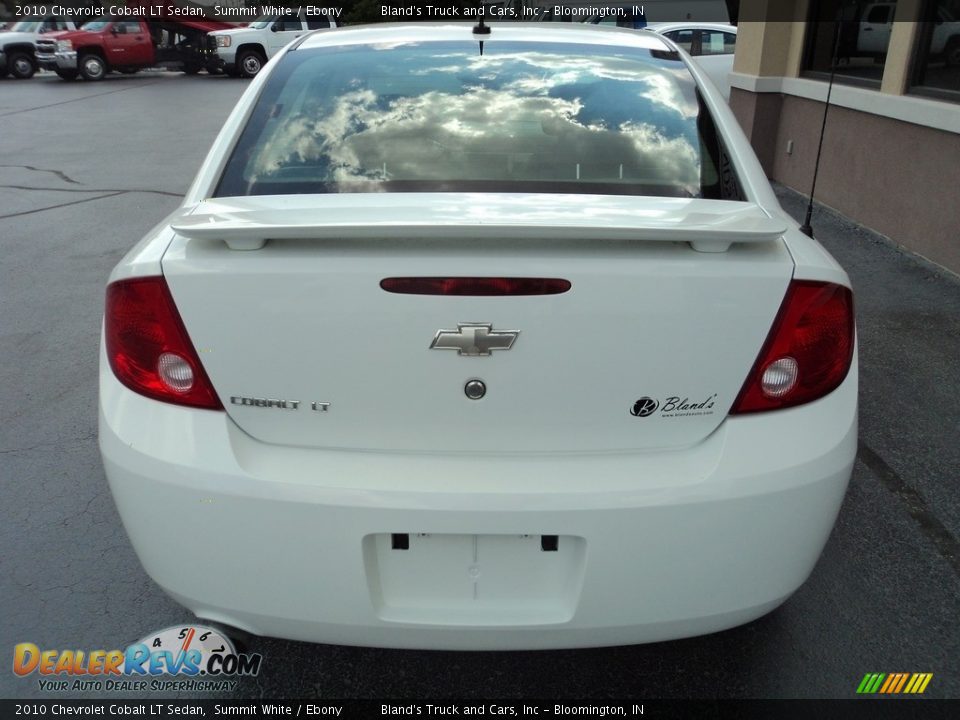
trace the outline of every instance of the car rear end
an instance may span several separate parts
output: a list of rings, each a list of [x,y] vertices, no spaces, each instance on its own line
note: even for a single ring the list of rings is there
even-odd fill
[[[782,214],[747,143],[718,93],[653,34],[497,26],[484,38],[455,25],[345,30],[312,38],[288,50],[254,81],[221,133],[182,208],[140,243],[114,271],[108,288],[101,361],[101,446],[108,480],[135,550],[157,584],[198,615],[259,634],[358,645],[477,649],[595,646],[660,640],[710,632],[752,620],[782,603],[808,576],[828,537],[850,476],[856,445],[856,371],[852,300],[844,271]]]

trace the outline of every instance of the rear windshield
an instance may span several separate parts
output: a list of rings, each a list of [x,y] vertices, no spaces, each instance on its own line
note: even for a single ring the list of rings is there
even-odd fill
[[[488,42],[481,56],[477,41],[360,45],[289,52],[269,79],[224,171],[215,196],[364,192],[497,192],[614,194],[735,199],[738,187],[691,74],[674,52],[560,43]]]

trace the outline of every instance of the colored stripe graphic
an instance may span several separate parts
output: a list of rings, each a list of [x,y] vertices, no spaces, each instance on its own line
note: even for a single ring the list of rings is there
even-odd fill
[[[876,692],[880,686],[886,675],[882,673],[867,673],[864,677],[857,689],[857,694],[872,694]]]
[[[933,677],[933,673],[867,673],[863,677],[856,690],[856,694],[923,694]]]
[[[903,687],[908,679],[909,675],[908,673],[900,673],[901,677],[895,688],[891,691],[895,693],[900,693]]]
[[[921,694],[925,691],[927,686],[932,678],[932,673],[919,673],[911,691],[911,694]]]
[[[908,677],[908,673],[894,673],[889,676],[888,680],[880,692],[890,694],[899,693],[902,686]]]

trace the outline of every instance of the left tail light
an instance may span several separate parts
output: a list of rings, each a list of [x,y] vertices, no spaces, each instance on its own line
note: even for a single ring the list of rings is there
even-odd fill
[[[105,316],[105,344],[110,365],[118,380],[133,391],[156,400],[198,408],[222,410],[222,406],[190,340],[164,278],[159,276],[117,281],[107,286]]]

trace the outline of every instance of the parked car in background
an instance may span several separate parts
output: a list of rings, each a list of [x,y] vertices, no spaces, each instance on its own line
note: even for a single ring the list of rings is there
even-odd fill
[[[36,42],[40,36],[48,33],[76,29],[76,23],[52,15],[42,19],[16,22],[9,28],[0,33],[0,78],[9,74],[18,79],[30,79],[38,68],[35,52]]]
[[[259,73],[265,63],[288,44],[312,30],[336,27],[337,22],[313,7],[301,7],[298,16],[286,16],[266,15],[251,23],[246,27],[226,29],[211,33],[208,39],[208,47],[210,54],[208,69],[221,70],[231,76],[254,77]]]
[[[456,23],[370,26],[310,34],[280,51],[232,110],[181,206],[116,265],[108,281],[100,359],[99,443],[109,484],[134,549],[153,580],[197,615],[258,634],[319,642],[397,647],[491,649],[621,645],[708,633],[750,621],[783,603],[808,577],[829,535],[844,495],[857,451],[857,366],[852,294],[847,274],[784,213],[730,108],[712,83],[701,83],[664,37],[648,32],[604,32],[578,25],[494,24],[485,35]]]
[[[582,21],[588,24],[601,26],[653,31],[667,37],[692,56],[697,64],[729,101],[730,87],[729,75],[732,71],[738,27],[727,23],[707,22],[647,22],[647,16],[634,13],[632,8],[626,8],[619,14],[595,14]]]
[[[182,70],[189,75],[198,72],[207,65],[207,44],[204,38],[209,32],[232,26],[225,22],[198,20],[122,20],[100,19],[86,23],[78,30],[50,34],[37,41],[37,61],[41,67],[54,71],[61,79],[72,80],[79,76],[90,81],[101,80],[112,71],[131,74],[150,67],[161,66]]]
[[[737,37],[737,27],[729,24],[721,23],[654,23],[648,24],[646,29],[664,35],[692,56],[697,65],[703,70],[722,93],[725,99],[729,100],[730,90],[730,81],[729,76],[732,71]]]

